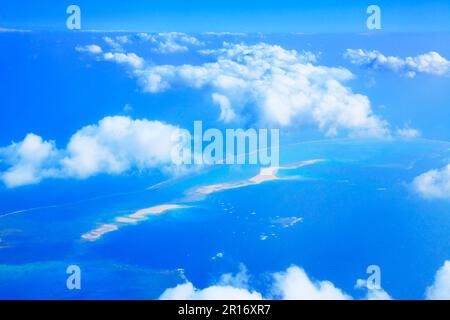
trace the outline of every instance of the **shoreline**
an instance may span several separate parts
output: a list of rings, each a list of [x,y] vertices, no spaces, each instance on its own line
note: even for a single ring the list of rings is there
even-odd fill
[[[147,208],[138,210],[131,214],[114,218],[115,222],[102,224],[101,226],[92,230],[81,235],[81,238],[87,241],[95,241],[99,239],[104,235],[111,232],[119,230],[122,227],[144,221],[150,216],[154,216],[161,215],[169,211],[173,210],[189,208],[192,206],[173,204],[163,204]]]
[[[211,194],[217,192],[239,188],[253,185],[257,185],[263,183],[272,181],[287,180],[296,180],[300,178],[298,176],[288,177],[280,177],[277,175],[280,170],[292,170],[317,163],[325,161],[324,159],[314,159],[310,160],[306,160],[296,164],[286,166],[272,167],[261,168],[259,174],[248,179],[232,183],[222,183],[203,186],[196,188],[193,193],[195,194],[206,195]]]

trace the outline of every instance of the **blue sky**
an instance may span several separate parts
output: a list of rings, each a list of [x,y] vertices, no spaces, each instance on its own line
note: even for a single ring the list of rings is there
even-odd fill
[[[366,8],[373,3],[382,7],[383,32],[450,31],[450,5],[448,1],[387,1],[332,1],[328,0],[314,1],[276,1],[272,0],[254,1],[182,1],[178,0],[144,1],[131,0],[126,2],[86,0],[72,1],[53,1],[49,0],[35,1],[9,1],[1,0],[0,5],[0,26],[6,28],[23,28],[51,30],[65,29],[66,9],[69,4],[78,4],[82,10],[82,28],[87,29],[150,31],[177,31],[190,32],[213,31],[256,32],[365,32]]]

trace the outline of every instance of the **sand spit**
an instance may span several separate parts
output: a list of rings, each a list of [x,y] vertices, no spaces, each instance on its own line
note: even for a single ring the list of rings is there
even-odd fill
[[[280,170],[291,170],[314,164],[320,162],[325,161],[322,159],[315,159],[311,160],[308,160],[295,164],[287,166],[262,168],[259,174],[249,179],[232,183],[225,183],[202,186],[194,190],[194,194],[206,195],[221,191],[239,188],[263,183],[272,181],[283,180],[295,180],[299,178],[297,176],[291,177],[280,177],[277,175]]]
[[[81,236],[83,240],[90,241],[95,241],[99,239],[104,235],[111,232],[115,231],[124,226],[138,223],[138,222],[146,220],[149,216],[160,215],[172,210],[188,208],[190,207],[185,205],[171,204],[163,204],[139,210],[129,215],[116,217],[115,222],[103,224],[99,227],[86,233]]]

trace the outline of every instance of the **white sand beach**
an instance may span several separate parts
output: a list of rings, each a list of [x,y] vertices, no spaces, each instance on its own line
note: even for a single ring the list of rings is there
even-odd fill
[[[186,208],[190,206],[183,205],[171,204],[164,204],[148,208],[139,210],[132,214],[127,216],[128,218],[137,219],[144,219],[148,216],[155,215],[159,215],[171,210]]]
[[[97,240],[107,233],[118,230],[118,226],[114,224],[104,224],[99,227],[86,233],[81,236],[84,240],[90,241],[94,241]]]
[[[163,204],[139,210],[129,215],[116,217],[114,223],[106,223],[101,225],[101,226],[82,235],[81,238],[88,241],[95,241],[101,238],[104,234],[115,231],[124,226],[137,223],[144,220],[149,216],[156,215],[160,215],[166,213],[167,211],[179,209],[189,208],[190,206],[174,204]]]
[[[226,190],[234,189],[267,182],[281,180],[295,180],[300,178],[296,176],[290,177],[280,177],[277,175],[280,170],[293,170],[320,162],[325,161],[324,159],[311,159],[313,160],[308,160],[295,164],[286,166],[278,167],[271,167],[261,168],[259,174],[249,179],[232,183],[228,183],[216,184],[198,187],[198,188],[194,190],[194,193],[203,195],[207,195],[213,193]]]

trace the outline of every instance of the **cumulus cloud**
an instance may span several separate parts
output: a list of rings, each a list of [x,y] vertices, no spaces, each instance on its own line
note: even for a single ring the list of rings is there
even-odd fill
[[[145,63],[144,59],[134,53],[129,53],[123,52],[122,47],[112,39],[106,36],[105,39],[109,39],[110,43],[115,49],[114,52],[104,52],[100,46],[94,44],[83,46],[76,46],[75,50],[79,52],[86,52],[92,54],[96,56],[98,60],[111,61],[120,64],[124,65],[132,69],[138,69],[143,68]],[[112,43],[117,44],[117,46],[111,44]]]
[[[20,143],[13,143],[9,146],[4,148],[0,148],[0,157],[9,167],[4,171],[0,173],[0,178],[6,186],[11,188],[23,185],[39,183],[42,179],[57,175],[57,170],[53,166],[53,159],[59,155],[53,141],[44,141],[40,136],[30,133]]]
[[[427,288],[426,293],[426,298],[430,300],[450,300],[450,261],[446,260],[444,264],[436,273],[435,277],[434,282],[431,286]]]
[[[132,67],[130,68],[138,69],[142,68],[144,65],[144,59],[140,57],[134,53],[122,53],[118,52],[112,53],[113,52],[108,52],[103,55],[103,59],[106,61],[111,61],[115,62],[119,64],[123,64]]]
[[[106,36],[107,37],[103,37],[103,41],[113,49],[113,50],[118,51],[123,51],[123,49],[120,43],[119,42],[114,40],[113,38]]]
[[[296,266],[291,266],[284,272],[277,273],[274,275],[275,281],[275,293],[285,300],[347,300],[352,298],[337,287],[329,281],[315,281],[311,280],[303,269]]]
[[[152,46],[151,51],[157,53],[162,54],[181,53],[189,51],[190,47],[200,46],[204,44],[193,36],[184,33],[176,32],[167,32],[163,33],[140,33],[131,35],[107,36],[103,37],[103,40],[113,53],[126,53],[126,47],[136,42],[139,43],[150,43]]]
[[[187,279],[183,276],[186,282],[175,287],[166,289],[161,295],[159,299],[170,300],[250,300],[272,299],[295,300],[349,300],[354,298],[338,288],[330,281],[312,280],[302,268],[294,265],[281,272],[269,274],[271,281],[267,284],[268,292],[264,294],[255,290],[250,288],[249,281],[250,278],[245,267],[241,265],[240,270],[236,275],[230,274],[222,275],[217,283],[203,289],[198,289]],[[450,261],[446,260],[442,267],[438,269],[435,275],[434,282],[426,289],[425,294],[426,299],[441,300],[450,300]],[[383,289],[377,288],[369,289],[367,285],[367,280],[363,279],[357,279],[354,289],[367,290],[363,300],[393,300],[392,296]]]
[[[91,45],[81,46],[77,46],[75,49],[79,52],[87,52],[93,54],[98,54],[102,53],[102,49],[100,46],[93,44]]]
[[[174,288],[166,289],[160,297],[161,300],[262,300],[261,294],[255,291],[250,291],[246,289],[237,288],[230,286],[216,285],[200,290],[195,288],[192,283],[188,282],[187,283],[179,285]]]
[[[152,51],[163,54],[185,52],[189,51],[189,46],[199,46],[204,44],[196,38],[187,34],[178,32],[167,32],[165,33],[150,34],[146,33],[139,33],[137,36],[141,39],[152,43],[156,45],[152,50]]]
[[[393,56],[386,56],[378,51],[368,51],[361,49],[347,49],[344,55],[351,63],[375,70],[386,70],[398,73],[401,73],[409,77],[415,77],[417,73],[422,73],[440,76],[449,74],[450,70],[450,61],[447,60],[438,53],[433,51],[413,57],[408,57],[404,58]]]
[[[271,284],[272,288],[272,292],[265,295],[249,288],[247,271],[243,266],[237,275],[227,274],[221,276],[219,283],[203,289],[196,289],[192,283],[188,281],[173,288],[166,289],[160,297],[160,299],[215,300],[234,300],[232,299],[245,300],[253,299],[255,300],[277,298],[281,299],[316,300],[325,300],[329,299],[336,300],[344,300],[352,298],[336,287],[329,281],[314,281],[310,279],[303,269],[296,266],[292,266],[285,271],[270,275],[273,280]]]
[[[367,284],[367,280],[362,279],[358,279],[356,282],[355,287],[357,289],[366,290],[366,294],[364,298],[362,299],[367,300],[392,300],[392,298],[385,290],[380,287],[381,288],[369,288]]]
[[[244,265],[240,265],[240,271],[235,275],[231,273],[223,274],[217,284],[203,289],[196,289],[192,283],[188,281],[173,288],[166,289],[160,297],[161,300],[239,300],[262,300],[263,298],[260,292],[248,289],[248,281],[249,277],[247,273],[247,269]]]
[[[135,169],[140,171],[153,168],[168,168],[172,165],[171,156],[177,140],[172,138],[180,132],[179,128],[159,121],[150,121],[145,119],[137,120],[122,116],[104,117],[96,124],[83,127],[72,136],[65,149],[57,149],[53,141],[44,141],[41,137],[34,134],[28,134],[23,141],[0,149],[0,158],[7,164],[7,168],[0,173],[0,179],[9,187],[14,187],[36,183],[45,178],[87,178],[101,173],[112,174],[118,174]]]
[[[128,117],[116,116],[103,118],[98,124],[84,127],[74,134],[67,146],[66,150],[68,154],[61,162],[69,175],[84,178],[103,172],[113,174],[123,173],[134,167],[140,170],[160,166],[170,162],[173,145],[170,138],[178,128],[158,121],[138,120],[133,120]]]
[[[342,131],[350,136],[365,137],[385,137],[389,135],[388,124],[373,113],[369,99],[363,95],[354,93],[343,84],[354,77],[348,69],[312,65],[316,58],[313,54],[307,52],[299,53],[294,50],[286,50],[279,46],[261,43],[257,45],[229,44],[225,43],[223,49],[211,50],[208,54],[217,55],[217,61],[198,65],[149,65],[142,67],[143,63],[137,63],[135,68],[131,68],[131,72],[137,79],[143,91],[154,93],[164,91],[176,86],[187,86],[198,89],[207,88],[210,92],[213,102],[220,107],[220,120],[226,122],[250,118],[255,114],[259,122],[276,126],[295,126],[309,124],[315,125],[328,136],[335,136]]]
[[[412,184],[416,192],[425,198],[430,199],[450,199],[450,163],[447,166],[441,169],[437,169],[431,170],[420,175],[415,178]]]
[[[392,298],[387,292],[382,289],[371,289],[367,291],[367,294],[364,300],[392,300]]]

